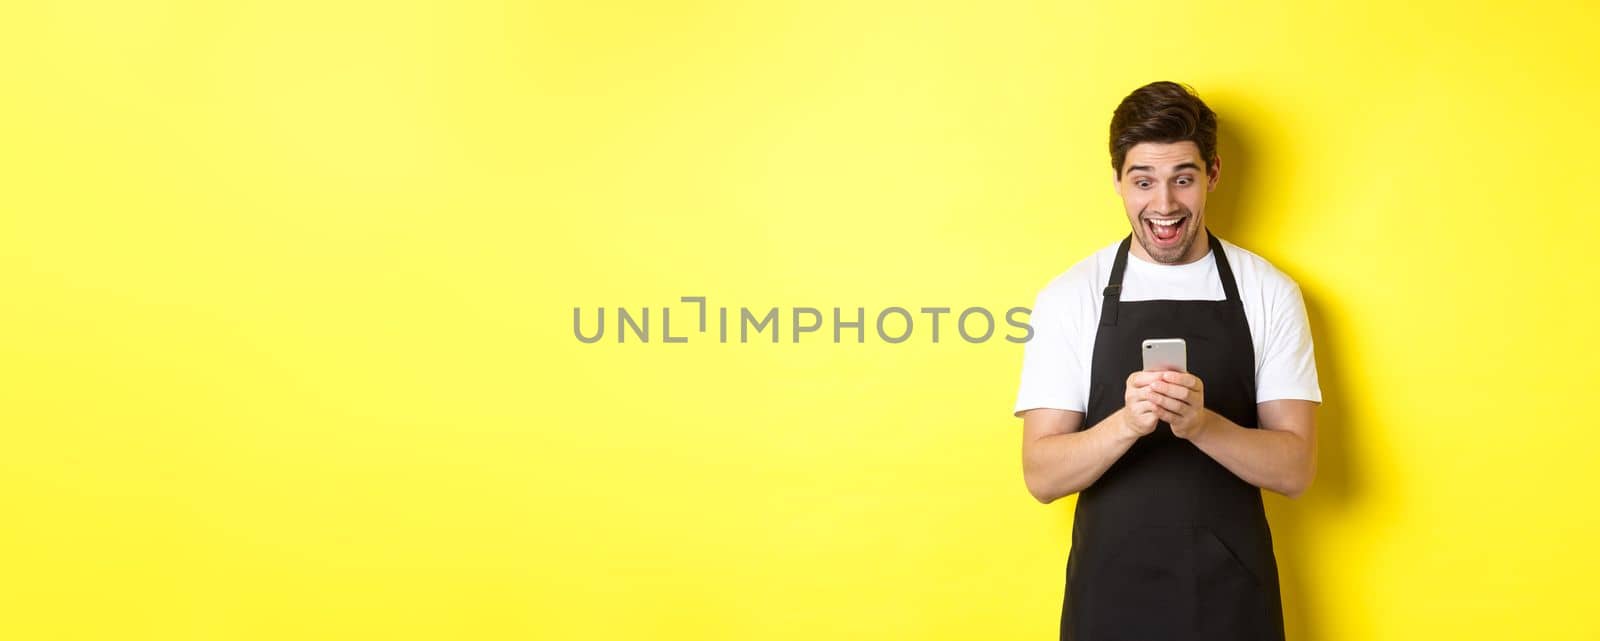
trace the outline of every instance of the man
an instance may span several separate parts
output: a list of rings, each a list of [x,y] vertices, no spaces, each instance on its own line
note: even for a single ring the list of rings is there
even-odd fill
[[[1304,304],[1296,283],[1257,255],[1214,237],[1206,228],[1206,199],[1220,178],[1215,115],[1190,88],[1167,81],[1139,87],[1113,113],[1110,141],[1114,179],[1132,229],[1131,236],[1106,246],[1049,282],[1039,293],[1031,317],[1036,334],[1026,345],[1015,414],[1023,418],[1023,472],[1029,492],[1043,503],[1078,492],[1061,619],[1061,638],[1081,641],[1194,639],[1283,639],[1284,631],[1277,568],[1260,489],[1298,498],[1315,475],[1314,415],[1321,398]],[[1141,343],[1152,338],[1183,338],[1187,345],[1187,372],[1142,371]]]

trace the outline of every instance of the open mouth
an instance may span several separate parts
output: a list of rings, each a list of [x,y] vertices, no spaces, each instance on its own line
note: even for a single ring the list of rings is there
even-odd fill
[[[1143,219],[1150,237],[1159,247],[1175,247],[1183,236],[1189,220],[1188,214],[1174,217],[1148,217]]]

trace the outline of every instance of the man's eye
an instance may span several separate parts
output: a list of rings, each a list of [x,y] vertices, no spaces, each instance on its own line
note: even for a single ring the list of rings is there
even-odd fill
[[[1186,185],[1190,183],[1192,181],[1188,178],[1187,177],[1183,178],[1179,178],[1178,183],[1181,185]]]
[[[1142,189],[1148,187],[1150,183],[1147,181],[1138,181],[1134,184]]]

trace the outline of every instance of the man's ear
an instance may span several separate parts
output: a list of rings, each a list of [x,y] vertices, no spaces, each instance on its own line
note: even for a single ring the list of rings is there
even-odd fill
[[[1120,178],[1119,173],[1121,172],[1114,171],[1113,176],[1113,185],[1114,189],[1120,196]]]
[[[1208,180],[1207,192],[1214,191],[1220,176],[1221,164],[1220,155],[1213,155],[1212,168]]]

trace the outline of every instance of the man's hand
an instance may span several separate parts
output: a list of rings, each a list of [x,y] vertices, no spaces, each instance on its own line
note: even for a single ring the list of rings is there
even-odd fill
[[[1155,373],[1153,380],[1145,390],[1145,399],[1155,407],[1155,414],[1159,419],[1168,423],[1176,436],[1191,440],[1196,438],[1209,426],[1211,414],[1205,409],[1203,383],[1199,378],[1189,373],[1166,371]],[[1152,372],[1139,372],[1134,375],[1152,374]]]
[[[1160,418],[1157,413],[1159,409],[1153,399],[1154,395],[1150,390],[1150,385],[1159,381],[1161,372],[1139,371],[1130,375],[1125,384],[1125,405],[1121,413],[1122,424],[1136,439],[1154,431]]]

